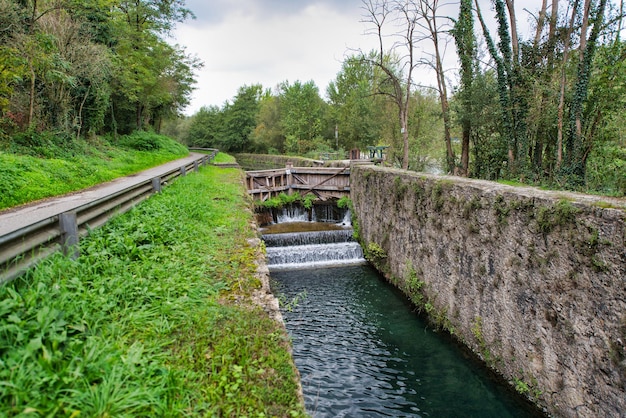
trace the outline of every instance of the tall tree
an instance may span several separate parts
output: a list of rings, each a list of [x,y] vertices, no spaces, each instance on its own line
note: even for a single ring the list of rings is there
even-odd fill
[[[280,94],[282,121],[283,131],[286,138],[286,148],[287,152],[294,152],[299,154],[303,154],[315,148],[315,141],[321,137],[323,130],[323,121],[326,103],[321,98],[317,87],[313,81],[303,83],[297,81],[291,85],[287,82],[280,84]]]
[[[369,63],[360,59],[356,56],[352,56],[343,61],[342,67],[335,80],[331,81],[327,89],[327,93],[338,129],[338,142],[346,148],[363,148],[369,145],[375,145],[380,137],[380,123],[376,106],[375,93],[374,69]]]
[[[460,63],[460,82],[459,91],[457,97],[461,104],[461,117],[462,137],[461,142],[462,146],[460,174],[464,176],[469,175],[469,152],[472,122],[472,110],[473,100],[471,96],[472,92],[472,84],[475,76],[477,59],[476,52],[477,45],[474,30],[472,7],[472,0],[461,0],[459,15],[452,32],[456,43],[457,53]]]
[[[223,110],[224,118],[221,136],[219,139],[220,149],[227,151],[240,152],[249,151],[252,140],[252,133],[255,127],[259,110],[259,102],[262,91],[262,85],[241,86],[232,104],[227,103]]]
[[[409,164],[409,137],[408,120],[410,99],[413,82],[412,78],[419,61],[415,58],[415,35],[418,17],[417,11],[406,2],[386,0],[381,1],[363,0],[365,14],[364,15],[363,22],[370,26],[368,34],[376,36],[378,44],[378,50],[373,54],[361,54],[361,59],[369,63],[379,69],[382,76],[378,85],[378,93],[389,98],[396,106],[402,141],[403,156],[402,161],[402,168],[407,169]],[[393,33],[391,38],[387,36],[388,25],[394,25],[400,29]],[[385,42],[388,39],[398,39],[389,45]]]
[[[416,10],[416,14],[418,18],[416,22],[420,30],[416,33],[418,42],[427,40],[432,43],[433,51],[430,55],[420,60],[420,63],[429,67],[435,72],[437,83],[436,91],[438,92],[444,124],[444,140],[446,147],[446,153],[447,171],[450,173],[455,173],[456,158],[451,143],[451,127],[450,110],[447,84],[443,62],[445,48],[444,29],[448,22],[444,24],[440,20],[440,16],[439,12],[440,4],[439,0],[414,0],[407,2],[407,6]],[[441,18],[441,20],[447,20],[447,18]]]
[[[584,184],[585,178],[585,170],[587,154],[584,150],[583,123],[594,122],[587,120],[583,122],[583,111],[588,98],[588,92],[593,60],[596,51],[598,39],[604,20],[604,16],[607,0],[599,0],[597,7],[592,11],[591,0],[585,0],[579,52],[579,59],[576,82],[571,106],[570,119],[570,131],[566,145],[565,168],[570,176],[570,181],[576,184]],[[590,18],[593,20],[591,32],[587,40],[587,30]]]

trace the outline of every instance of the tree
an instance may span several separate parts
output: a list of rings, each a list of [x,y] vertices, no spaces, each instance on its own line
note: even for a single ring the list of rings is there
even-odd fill
[[[286,151],[292,153],[303,154],[314,149],[318,140],[323,132],[323,122],[326,103],[320,97],[317,87],[312,80],[303,84],[297,80],[292,86],[287,82],[283,82],[280,86],[281,117],[283,130],[286,140]]]
[[[435,72],[437,83],[437,90],[441,106],[444,125],[444,140],[446,147],[446,155],[447,169],[449,173],[455,173],[455,157],[451,142],[451,127],[450,112],[447,89],[447,85],[443,63],[443,54],[445,49],[441,44],[445,42],[443,38],[443,26],[438,22],[440,5],[439,0],[416,0],[411,2],[407,2],[407,7],[415,8],[418,18],[417,23],[420,30],[418,33],[418,41],[429,40],[433,46],[433,50],[429,57],[421,59],[420,63],[429,67]]]
[[[256,85],[240,87],[236,96],[232,104],[227,103],[223,110],[223,122],[221,134],[218,142],[219,148],[225,151],[242,152],[249,151],[252,141],[252,132],[256,126],[259,109],[259,102],[262,91],[262,85]]]
[[[216,106],[207,107],[203,105],[197,113],[192,116],[189,123],[189,127],[185,141],[189,146],[209,148],[216,148],[219,146],[220,136],[224,129],[224,119],[222,111]]]
[[[265,152],[283,154],[285,151],[285,134],[284,136],[281,120],[281,105],[279,97],[271,94],[268,90],[262,95],[259,105],[259,112],[257,120],[257,124],[252,134],[255,150],[258,152]]]
[[[410,97],[413,83],[412,76],[418,64],[414,54],[415,32],[418,18],[414,9],[408,7],[408,3],[397,1],[385,1],[363,0],[365,15],[363,21],[367,24],[373,26],[368,34],[377,36],[378,50],[374,53],[368,55],[361,53],[361,59],[380,70],[380,77],[377,77],[377,93],[389,98],[396,106],[402,141],[402,168],[407,170],[409,163],[409,139],[408,120]],[[392,34],[392,39],[398,39],[387,50],[385,42],[387,38],[385,31],[388,23],[397,25],[401,30]]]
[[[327,88],[327,93],[335,122],[339,132],[339,144],[346,148],[363,148],[369,145],[376,145],[380,138],[381,124],[375,96],[374,68],[367,62],[356,56],[352,56],[343,61],[342,67],[335,80],[330,82]]]
[[[482,16],[478,2],[475,0],[476,9],[483,31],[491,57],[495,63],[498,83],[499,98],[503,123],[503,137],[507,138],[509,172],[515,175],[524,174],[528,145],[526,118],[528,111],[527,102],[523,93],[526,89],[526,81],[523,76],[520,65],[518,36],[516,30],[516,21],[514,9],[511,0],[507,0],[506,5],[503,0],[494,0],[498,30],[499,41],[496,48]],[[509,18],[511,23],[509,30]],[[509,13],[507,18],[507,9]]]
[[[469,152],[472,124],[472,108],[473,104],[472,91],[472,84],[476,73],[477,61],[476,51],[477,45],[474,30],[472,8],[472,0],[461,0],[459,15],[458,19],[455,23],[452,33],[454,37],[460,64],[460,83],[459,90],[456,96],[460,103],[460,121],[462,128],[462,137],[461,142],[462,146],[460,174],[464,176],[469,175]]]
[[[136,129],[151,127],[158,131],[162,118],[175,115],[188,103],[193,83],[193,70],[199,66],[198,61],[187,56],[182,48],[170,45],[161,38],[171,30],[174,23],[191,16],[191,12],[184,8],[182,0],[137,0],[129,1],[107,0],[48,0],[11,2],[0,0],[0,58],[0,110],[3,121],[12,120],[17,129],[54,130],[78,136],[100,132],[105,128],[126,133]]]
[[[570,129],[566,145],[565,164],[564,168],[570,175],[570,181],[577,185],[584,184],[586,160],[588,154],[585,150],[583,132],[584,128],[583,124],[594,123],[593,119],[587,119],[583,121],[583,110],[588,98],[588,92],[593,62],[598,40],[602,27],[607,0],[599,0],[597,7],[593,12],[591,8],[591,0],[585,0],[579,52],[579,59],[576,82],[570,112]],[[591,32],[587,40],[587,29],[590,16],[593,20]]]

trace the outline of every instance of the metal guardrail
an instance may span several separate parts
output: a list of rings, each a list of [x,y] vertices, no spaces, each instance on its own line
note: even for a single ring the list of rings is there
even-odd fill
[[[62,251],[70,256],[77,257],[79,237],[86,235],[90,229],[99,227],[115,216],[124,213],[153,194],[159,192],[164,185],[177,177],[185,175],[193,170],[197,171],[201,165],[208,164],[219,151],[215,149],[199,149],[211,152],[184,165],[165,172],[159,176],[133,185],[75,208],[71,211],[58,214],[23,227],[0,237],[0,285],[16,278],[43,259],[57,251]]]

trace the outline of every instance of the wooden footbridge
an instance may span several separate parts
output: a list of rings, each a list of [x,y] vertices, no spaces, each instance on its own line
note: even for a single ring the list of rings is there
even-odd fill
[[[331,199],[338,199],[345,196],[349,196],[350,190],[349,184],[350,172],[349,166],[335,168],[321,167],[293,167],[289,165],[283,169],[252,171],[246,171],[246,183],[249,194],[256,200],[265,201],[282,193],[291,194],[297,191],[303,196],[312,192],[319,200],[325,201]]]

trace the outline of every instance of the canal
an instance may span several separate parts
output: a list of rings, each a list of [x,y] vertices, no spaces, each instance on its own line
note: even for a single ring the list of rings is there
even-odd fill
[[[358,264],[338,267],[273,271],[271,275],[273,291],[281,300],[281,306],[287,329],[293,341],[294,359],[300,372],[307,411],[314,417],[370,417],[393,416],[437,417],[524,417],[541,416],[505,385],[492,378],[488,372],[446,334],[433,332],[424,320],[417,315],[407,298],[387,282],[368,264]]]

